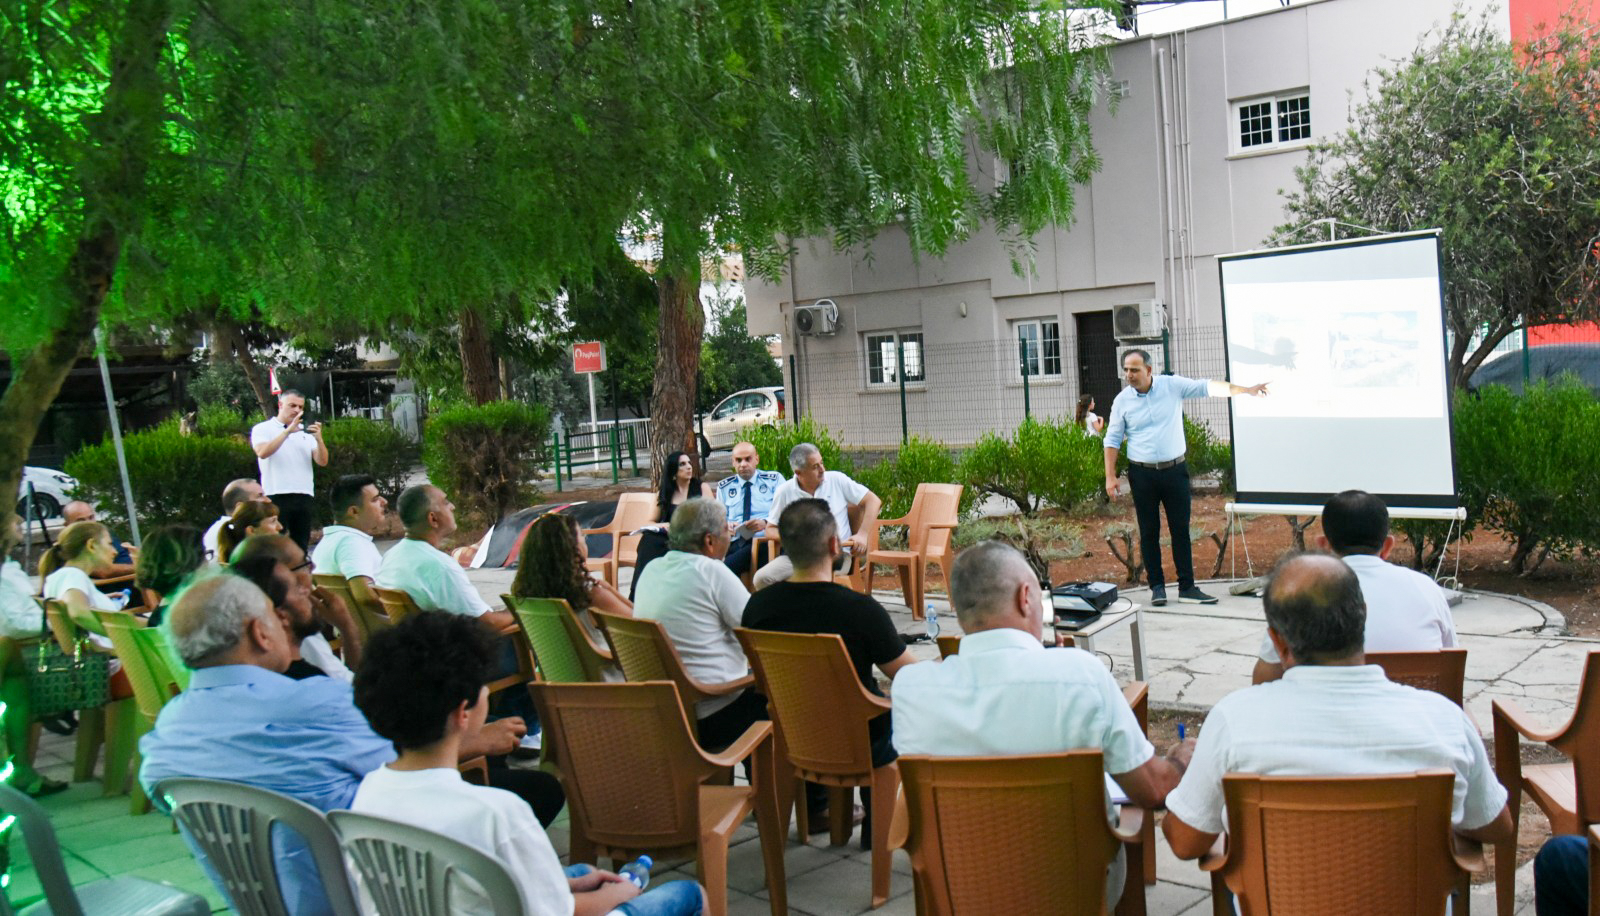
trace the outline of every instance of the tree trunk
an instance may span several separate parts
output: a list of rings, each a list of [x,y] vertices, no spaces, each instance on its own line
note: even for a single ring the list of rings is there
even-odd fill
[[[693,430],[696,379],[699,367],[705,315],[699,296],[700,272],[697,264],[689,269],[675,271],[663,268],[656,275],[659,309],[658,346],[651,407],[651,469],[652,489],[659,486],[661,470],[670,452],[682,450],[699,457]]]
[[[238,324],[220,316],[211,323],[210,329],[215,341],[212,354],[212,362],[219,363],[224,359],[231,359],[245,377],[257,401],[263,417],[269,417],[275,414],[275,404],[266,379],[242,337]],[[220,308],[220,304],[214,301],[209,304],[214,313]]]
[[[85,218],[61,277],[59,321],[36,346],[17,355],[12,379],[0,399],[0,493],[11,497],[0,503],[0,553],[8,553],[15,545],[14,510],[25,463],[45,414],[95,329],[104,300],[113,282],[124,241],[121,226],[136,224],[145,190],[148,167],[160,137],[162,89],[157,66],[164,48],[170,12],[165,0],[131,0],[110,48],[110,76],[101,110],[84,121],[92,150],[76,165]]]
[[[463,370],[463,381],[465,392],[474,404],[486,404],[496,399],[499,388],[499,377],[492,345],[482,315],[476,310],[469,307],[460,312],[460,336],[459,347]]]

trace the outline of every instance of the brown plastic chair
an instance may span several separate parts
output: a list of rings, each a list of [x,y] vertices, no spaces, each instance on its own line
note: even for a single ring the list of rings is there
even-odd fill
[[[1600,827],[1591,826],[1587,833],[1588,860],[1589,868],[1588,880],[1589,884],[1589,916],[1600,916]]]
[[[1225,852],[1201,859],[1201,868],[1220,877],[1237,897],[1242,913],[1287,916],[1336,913],[1444,914],[1448,898],[1465,872],[1481,872],[1485,867],[1480,846],[1455,834],[1450,822],[1454,776],[1448,769],[1427,769],[1405,774],[1295,777],[1232,773],[1223,776],[1228,823]]]
[[[103,783],[105,796],[117,795],[128,790],[130,764],[135,753],[141,720],[135,697],[109,701],[104,706],[81,710],[75,746],[73,782],[86,781],[92,777],[95,761],[104,745]],[[48,599],[43,602],[47,624],[59,647],[68,655],[75,653],[80,630],[64,601]],[[108,654],[115,653],[89,641],[84,641],[84,651]],[[81,616],[93,621],[92,633],[104,629],[90,612]]]
[[[421,612],[413,597],[403,590],[373,586],[372,591],[379,602],[390,626],[397,625],[408,616]]]
[[[754,676],[750,675],[722,684],[705,684],[689,675],[676,648],[659,622],[590,609],[591,613],[604,631],[613,658],[628,682],[670,681],[677,685],[687,719],[698,736],[698,719],[695,713],[696,704],[751,687],[755,682]]]
[[[796,634],[736,628],[735,632],[754,668],[758,684],[767,698],[780,743],[796,778],[839,789],[867,786],[871,789],[872,818],[871,907],[881,906],[888,898],[892,850],[888,838],[900,776],[894,763],[874,768],[868,722],[890,710],[889,701],[866,690],[859,681],[841,637],[836,634]],[[848,841],[851,804],[835,790],[831,841],[838,846]],[[808,836],[807,807],[803,802],[796,806],[802,841]],[[796,799],[805,798],[796,786]]]
[[[773,916],[787,913],[783,828],[780,821],[772,724],[757,721],[721,754],[710,754],[697,747],[673,682],[657,681],[637,684],[535,684],[530,688],[549,742],[556,742],[563,764],[562,777],[571,814],[570,847],[572,862],[594,864],[602,854],[618,864],[642,851],[668,855],[693,852],[708,901],[707,916],[724,916],[727,910],[728,848],[731,835],[753,810],[757,818]],[[751,766],[751,785],[724,785],[734,766],[748,759]]]
[[[351,611],[361,630],[364,639],[369,639],[376,633],[393,625],[373,589],[363,581],[358,583],[334,574],[313,573],[315,587],[324,589],[340,598]]]
[[[1600,763],[1600,651],[1590,651],[1585,662],[1573,715],[1566,725],[1553,731],[1542,730],[1515,702],[1496,700],[1492,705],[1495,771],[1509,793],[1508,804],[1514,821],[1520,820],[1521,794],[1525,791],[1549,820],[1552,834],[1579,835],[1600,821],[1600,779],[1595,776]],[[1501,916],[1510,916],[1514,906],[1515,841],[1496,845],[1496,875],[1498,911]],[[1519,736],[1554,748],[1569,759],[1565,763],[1524,766],[1521,761]]]
[[[959,502],[964,488],[959,484],[919,483],[911,507],[904,517],[878,520],[877,526],[903,526],[907,528],[908,549],[901,551],[879,550],[875,545],[868,555],[869,564],[887,565],[897,568],[903,598],[916,620],[924,616],[925,570],[927,565],[936,564],[947,579],[951,535],[958,523]]]
[[[959,635],[941,635],[935,638],[940,654],[941,661],[959,653],[959,645],[962,637]]]
[[[603,527],[582,530],[583,535],[607,535],[611,540],[611,549],[607,557],[589,557],[587,569],[600,572],[608,583],[616,588],[620,567],[634,567],[637,562],[637,550],[641,536],[629,533],[654,522],[656,506],[655,494],[633,492],[620,494],[611,521]]]
[[[904,845],[910,854],[918,914],[929,916],[1004,911],[1008,912],[1097,916],[1105,912],[1105,876],[1120,844],[1139,844],[1147,818],[1141,808],[1123,806],[1118,828],[1106,820],[1103,760],[1100,750],[1077,750],[1057,754],[992,757],[902,756],[898,761],[905,786],[907,815]],[[1143,886],[1129,875],[1122,897],[1143,899]],[[1128,862],[1141,858],[1138,849],[1128,849]]]
[[[566,600],[557,598],[518,598],[505,593],[501,598],[507,608],[513,612],[542,679],[554,683],[604,682],[606,670],[612,666],[612,656],[609,649],[594,644]]]
[[[1426,651],[1398,652],[1372,652],[1365,655],[1365,662],[1383,667],[1386,678],[1392,682],[1438,693],[1449,699],[1458,706],[1464,706],[1464,681],[1467,656],[1467,649],[1451,648]]]

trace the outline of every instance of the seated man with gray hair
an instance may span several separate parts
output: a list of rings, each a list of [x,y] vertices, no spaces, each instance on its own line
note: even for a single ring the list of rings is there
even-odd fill
[[[749,594],[739,579],[722,561],[731,542],[723,506],[714,500],[693,497],[674,510],[668,533],[669,553],[650,564],[639,580],[634,617],[660,622],[681,657],[688,675],[706,684],[724,684],[749,674],[749,665],[733,630],[741,625]],[[699,702],[695,711],[701,744],[715,750],[733,742],[754,722],[767,719],[766,697],[749,687],[739,692]]]
[[[832,512],[842,549],[835,562],[835,569],[849,572],[854,562],[864,562],[868,544],[864,533],[875,524],[882,506],[882,499],[841,471],[827,471],[819,448],[813,443],[800,443],[790,451],[788,460],[795,475],[778,487],[767,516],[768,530],[776,528],[784,509],[797,500],[811,498],[824,500]],[[789,578],[794,574],[794,563],[786,556],[778,556],[757,571],[751,580],[756,591]],[[860,511],[860,531],[852,530],[849,513],[853,508]]]

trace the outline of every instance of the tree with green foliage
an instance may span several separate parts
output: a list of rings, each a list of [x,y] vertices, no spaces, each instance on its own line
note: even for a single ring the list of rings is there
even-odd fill
[[[1471,21],[1458,13],[1440,32],[1426,36],[1409,58],[1374,73],[1367,99],[1355,108],[1349,129],[1313,150],[1285,207],[1287,224],[1276,229],[1268,244],[1294,244],[1316,240],[1323,219],[1386,231],[1442,229],[1446,320],[1452,336],[1448,372],[1460,388],[1508,334],[1543,323],[1597,318],[1596,247],[1600,234],[1600,145],[1595,142],[1594,112],[1600,109],[1600,33],[1594,25],[1569,23],[1514,49],[1486,16]],[[1335,224],[1342,234],[1361,233]]]
[[[741,389],[783,385],[783,374],[769,351],[766,340],[749,336],[745,305],[742,298],[730,298],[714,302],[712,318],[716,330],[706,336],[702,346],[700,391],[697,409],[701,412],[709,411],[724,397]]]

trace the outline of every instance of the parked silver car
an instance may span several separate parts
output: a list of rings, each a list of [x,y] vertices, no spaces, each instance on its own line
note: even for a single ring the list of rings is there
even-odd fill
[[[732,448],[747,427],[775,419],[782,419],[785,415],[784,389],[780,387],[764,387],[736,392],[722,400],[705,417],[700,445],[703,456],[715,450]]]

